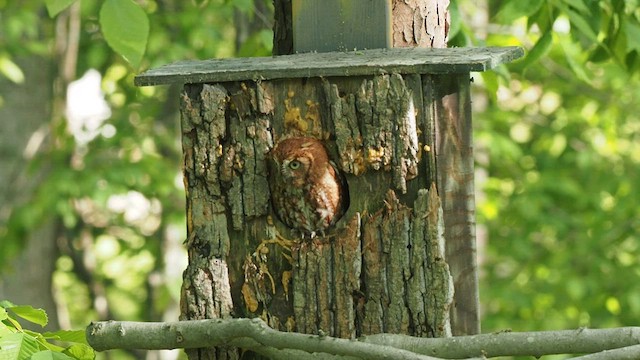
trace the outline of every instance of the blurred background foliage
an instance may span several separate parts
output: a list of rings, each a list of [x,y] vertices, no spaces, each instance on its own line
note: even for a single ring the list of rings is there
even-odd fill
[[[110,48],[100,29],[100,8],[106,1],[77,1],[51,19],[42,0],[17,1],[0,1],[0,181],[0,296],[13,302],[45,307],[61,328],[83,328],[89,321],[105,319],[148,320],[177,320],[181,273],[187,264],[184,249],[185,227],[178,106],[179,87],[134,88],[132,79],[139,71],[182,59],[269,55],[271,50],[273,12],[271,0],[136,1],[150,23],[146,50],[135,68]],[[477,160],[477,197],[481,275],[482,331],[530,330],[637,325],[640,320],[640,246],[640,196],[633,190],[640,181],[640,83],[637,73],[640,47],[640,12],[637,0],[452,0],[451,46],[522,46],[529,50],[525,59],[492,72],[474,75],[474,119]],[[70,121],[68,86],[85,74],[90,79],[90,69],[97,69],[105,109],[100,116],[88,114],[79,128]],[[40,283],[19,283],[41,295],[21,300],[11,279],[26,272],[42,270]],[[13,109],[14,93],[34,94],[21,97],[22,108],[43,107],[46,115],[25,123]],[[45,243],[53,244],[46,252],[24,255],[25,248]],[[147,353],[148,359],[176,357],[175,353]],[[141,353],[113,353],[116,358],[135,358]],[[46,298],[53,298],[54,308],[48,308]],[[49,258],[53,274],[44,265]],[[41,279],[52,277],[52,285]]]
[[[464,36],[475,45],[520,45],[530,50],[524,59],[508,66],[506,70],[481,74],[474,103],[475,142],[479,172],[478,219],[480,230],[482,272],[481,277],[482,326],[485,332],[508,328],[515,331],[588,327],[598,328],[638,324],[640,320],[640,265],[640,196],[633,190],[640,181],[640,86],[637,70],[640,8],[637,1],[540,0],[528,2],[490,1],[485,13],[474,6],[477,2],[458,2],[464,25],[484,24],[481,36],[474,37],[465,29],[452,40]]]

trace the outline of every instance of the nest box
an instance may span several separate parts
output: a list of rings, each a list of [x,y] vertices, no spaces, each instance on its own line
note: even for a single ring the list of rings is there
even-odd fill
[[[182,293],[182,319],[222,317],[262,317],[275,329],[347,337],[383,332],[402,333],[420,336],[445,336],[454,333],[475,333],[479,327],[475,237],[474,178],[471,115],[470,72],[484,71],[522,56],[522,49],[514,47],[432,49],[412,48],[300,54],[261,58],[248,58],[177,62],[136,76],[136,85],[185,84],[180,100],[187,214],[189,265],[185,272]],[[267,162],[270,151],[281,139],[296,136],[313,137],[321,141],[348,184],[350,202],[343,217],[325,233],[310,239],[289,228],[275,216],[270,194]]]

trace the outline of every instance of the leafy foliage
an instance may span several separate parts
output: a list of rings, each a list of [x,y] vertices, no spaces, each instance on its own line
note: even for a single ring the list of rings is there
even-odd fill
[[[102,6],[100,13],[100,23],[105,39],[109,45],[135,68],[139,65],[145,51],[149,30],[149,21],[144,11],[136,4],[130,0],[106,0]]]
[[[520,73],[544,56],[550,48],[551,38],[555,35],[568,34],[572,47],[580,50],[578,54],[567,55],[570,67],[574,72],[585,72],[584,66],[587,62],[598,63],[612,62],[622,67],[629,73],[634,73],[640,66],[639,52],[640,48],[640,14],[637,0],[536,0],[530,1],[508,0],[489,0],[489,14],[493,28],[492,35],[514,39],[509,45],[521,44],[530,49],[525,58],[511,68],[515,72]],[[467,42],[482,43],[485,39],[476,39],[472,30],[464,25],[459,30],[457,26],[452,27],[452,40],[450,44],[463,46]],[[463,0],[452,2],[454,26],[461,8],[462,13],[472,14],[466,10],[473,3]],[[524,43],[520,42],[523,38],[516,39],[505,34],[510,30],[515,30],[513,25],[517,25],[519,32],[537,36],[528,36]]]
[[[629,84],[640,84],[615,65],[608,65],[604,71],[592,77],[593,87],[566,81],[550,81],[541,64],[534,66],[525,79],[518,77],[510,87],[499,90],[497,106],[479,116],[481,142],[489,153],[487,199],[479,208],[490,233],[487,260],[487,325],[492,326],[508,326],[519,329],[544,328],[564,328],[582,326],[604,327],[637,323],[640,312],[633,290],[627,284],[637,282],[640,274],[634,260],[638,255],[638,195],[631,189],[639,181],[638,136],[636,130],[640,125],[637,105],[623,94]],[[562,94],[581,93],[586,96],[562,96]],[[550,55],[563,57],[557,48]]]
[[[143,9],[136,3],[131,0],[104,0],[100,12],[99,23],[105,39],[111,48],[120,55],[136,69],[139,65],[145,52],[148,39],[149,31],[149,20],[147,15]],[[47,0],[45,1],[49,16],[54,17],[67,8],[77,0]]]
[[[77,0],[46,0],[45,2],[49,16],[53,17],[57,15],[68,7],[74,2]]]
[[[457,39],[471,39],[490,45],[524,44],[530,48],[525,59],[508,67],[509,71],[481,74],[474,103],[474,116],[479,167],[485,169],[488,175],[481,185],[485,193],[478,205],[479,222],[487,231],[481,286],[484,332],[503,329],[526,330],[635,325],[640,319],[640,303],[631,285],[639,280],[640,270],[634,260],[639,256],[640,210],[637,205],[640,200],[632,186],[640,181],[639,105],[633,99],[633,89],[638,87],[636,49],[632,42],[616,43],[610,39],[635,36],[625,32],[625,24],[637,25],[639,14],[632,1],[572,1],[532,2],[506,1],[492,7],[489,28],[501,30],[488,33],[484,40],[473,39],[471,31],[458,34]],[[478,108],[479,99],[486,99],[486,106]]]
[[[46,169],[46,175],[32,194],[24,194],[24,201],[11,207],[8,222],[0,221],[0,272],[19,271],[20,264],[9,267],[31,232],[47,219],[54,219],[59,253],[53,278],[58,302],[67,312],[61,316],[63,325],[73,328],[82,328],[91,321],[105,319],[121,319],[156,321],[176,318],[182,271],[186,265],[186,257],[182,245],[185,235],[184,193],[181,174],[180,126],[178,108],[179,87],[159,88],[137,88],[133,86],[134,66],[113,52],[100,23],[106,1],[47,1],[49,14],[59,13],[53,18],[49,17],[41,0],[18,2],[0,2],[0,12],[3,20],[0,24],[0,55],[17,64],[20,57],[38,56],[48,60],[52,69],[62,68],[71,57],[75,62],[73,80],[93,68],[102,74],[101,90],[111,109],[111,117],[97,128],[97,137],[80,144],[72,134],[64,108],[65,82],[61,73],[53,73],[54,98],[37,100],[54,105],[52,119],[43,121],[48,127],[46,147],[29,163],[34,174]],[[202,4],[180,1],[132,3],[144,12],[152,30],[145,43],[135,47],[146,51],[139,67],[147,68],[189,58],[229,57],[236,53],[233,17],[246,17],[250,23],[255,20],[262,28],[247,32],[248,41],[255,45],[242,49],[247,54],[268,52],[262,20],[270,14],[250,18],[252,4],[216,0]],[[65,34],[55,29],[67,29],[73,15],[79,22],[77,52],[57,53],[55,43]],[[122,351],[113,354],[119,358],[135,358],[139,355]],[[36,356],[59,358],[59,354],[43,353]]]
[[[40,333],[24,329],[20,323],[19,319],[44,327],[48,321],[46,313],[41,309],[36,309],[30,306],[18,306],[6,301],[0,301],[0,358],[8,360],[17,359],[30,359],[34,360],[55,359],[64,360],[68,359],[89,360],[94,359],[95,355],[91,347],[87,344],[83,330],[75,331],[63,331]],[[66,343],[65,347],[53,343]]]

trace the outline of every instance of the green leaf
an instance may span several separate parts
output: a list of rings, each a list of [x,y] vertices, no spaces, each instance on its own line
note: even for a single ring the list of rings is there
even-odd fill
[[[568,37],[563,37],[561,36],[558,44],[564,53],[564,56],[571,69],[577,78],[590,85],[593,77],[585,65],[587,62],[585,55],[579,45],[575,43]],[[603,49],[605,53],[607,52]]]
[[[60,352],[64,350],[64,348],[54,344],[47,342],[47,341],[42,334],[37,332],[26,329],[22,330],[25,334],[30,336],[39,343],[41,351],[42,350],[50,350]]]
[[[557,14],[552,7],[548,6],[541,6],[538,11],[530,15],[527,19],[527,29],[531,29],[534,24],[537,24],[539,30],[542,32],[552,27],[552,24],[556,21]]]
[[[22,331],[22,327],[18,321],[9,316],[8,318],[3,321],[4,323],[13,328],[19,331]]]
[[[45,0],[46,6],[50,17],[52,18],[76,1],[77,0]]]
[[[24,306],[14,306],[9,308],[10,311],[16,315],[16,316],[28,321],[34,323],[43,327],[48,323],[48,318],[45,311],[42,309],[36,309],[31,306],[26,305]]]
[[[34,353],[38,352],[39,348],[36,340],[29,336],[23,333],[13,333],[0,338],[0,359],[4,360],[23,359],[27,359]]]
[[[242,45],[238,51],[237,54],[238,57],[262,56],[269,56],[271,53],[271,45],[273,34],[270,30],[264,30],[254,34],[247,39]]]
[[[9,334],[15,333],[16,332],[11,330],[13,330],[13,328],[9,328],[4,322],[0,322],[0,338]]]
[[[233,2],[233,6],[237,9],[246,14],[253,15],[254,5],[255,7],[253,0],[234,0]]]
[[[587,71],[584,66],[584,63],[576,60],[576,56],[569,53],[565,48],[565,57],[570,67],[574,73],[578,78],[586,83],[591,83],[591,78],[587,75]]]
[[[567,8],[563,9],[569,18],[571,24],[576,28],[590,40],[597,43],[597,35],[591,27],[588,22],[583,16],[576,12]]]
[[[99,20],[104,37],[110,47],[121,56],[135,68],[139,66],[146,47],[149,33],[149,21],[147,16],[143,9],[131,0],[106,0],[102,6]]]
[[[480,73],[483,80],[483,82],[488,94],[492,97],[493,100],[496,100],[496,94],[499,87],[499,82],[498,77],[496,73],[492,71],[488,71]]]
[[[7,300],[3,300],[1,301],[0,302],[0,307],[5,308],[16,306],[17,305]]]
[[[592,62],[602,62],[607,60],[611,58],[611,54],[609,50],[602,44],[600,44],[596,49],[592,51],[590,55],[588,60]]]
[[[73,360],[76,358],[70,357],[70,356],[63,353],[51,351],[52,350],[46,350],[35,353],[31,356],[31,360]]]
[[[85,330],[61,330],[59,331],[51,332],[47,332],[42,334],[46,339],[50,339],[76,343],[87,344]]]
[[[8,56],[4,54],[0,54],[0,72],[8,79],[14,83],[18,84],[22,84],[24,82],[25,78],[24,74],[18,65],[13,62]]]
[[[624,31],[617,31],[614,36],[606,39],[605,43],[609,48],[617,60],[620,61],[624,59],[629,50],[628,47],[629,42],[628,39],[628,34]]]
[[[532,48],[527,54],[524,59],[515,64],[520,71],[524,70],[536,62],[541,58],[547,54],[553,42],[553,30],[547,30],[538,40]]]
[[[502,6],[496,15],[496,20],[501,23],[509,24],[518,19],[522,17],[530,16],[538,11],[542,4],[543,4],[544,0],[532,0],[528,1],[516,0],[510,0],[506,5]]]
[[[95,357],[95,353],[93,349],[89,345],[81,344],[74,344],[65,350],[64,353],[69,355],[76,359],[83,360],[93,360]]]
[[[623,27],[624,31],[627,37],[627,47],[629,51],[637,50],[640,51],[640,25],[636,24],[637,23],[631,22],[634,20],[628,20],[623,22]]]
[[[9,316],[5,308],[4,307],[0,307],[0,321],[7,319]]]
[[[625,58],[625,64],[630,72],[632,73],[636,71],[640,65],[638,61],[638,51],[633,51],[629,52]]]
[[[586,6],[583,0],[564,0],[565,3],[570,6],[574,8],[578,11],[582,13],[586,14],[590,13],[590,9]]]
[[[457,2],[450,2],[448,10],[451,17],[451,24],[449,30],[449,37],[450,39],[456,36],[461,29],[463,20],[460,14],[460,11],[457,5]]]

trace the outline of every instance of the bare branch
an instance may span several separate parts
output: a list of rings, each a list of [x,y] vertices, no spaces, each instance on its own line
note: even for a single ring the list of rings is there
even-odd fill
[[[405,359],[436,360],[436,358],[386,346],[352,340],[306,334],[282,332],[271,329],[263,320],[257,319],[230,319],[196,320],[165,323],[119,322],[114,321],[93,323],[87,329],[87,338],[91,346],[98,351],[110,349],[154,349],[197,348],[233,345],[260,352],[289,349],[314,353],[324,353],[363,359]]]
[[[358,357],[342,356],[325,353],[310,353],[303,350],[289,349],[278,349],[263,345],[250,338],[241,338],[236,340],[232,340],[229,344],[231,346],[243,349],[248,349],[268,358],[273,359],[286,359],[309,360],[361,360],[362,358]]]
[[[607,350],[600,352],[592,354],[574,358],[574,360],[633,360],[640,359],[640,345],[635,345],[611,350]]]
[[[506,332],[446,338],[418,338],[392,334],[385,334],[369,335],[359,340],[363,341],[395,347],[423,354],[445,358],[463,358],[483,355],[487,357],[528,355],[537,357],[553,354],[580,354],[591,353],[635,345],[640,343],[640,327],[624,327],[611,329],[586,329],[534,332]]]
[[[99,322],[91,324],[87,329],[87,338],[91,346],[98,351],[113,349],[149,349],[202,348],[222,346],[236,347],[254,351],[270,358],[327,359],[413,359],[433,360],[438,359],[460,359],[526,355],[538,357],[553,354],[591,354],[578,359],[619,359],[640,359],[640,327],[629,327],[609,329],[586,329],[534,332],[503,332],[478,335],[443,338],[422,338],[393,334],[368,335],[356,340],[350,340],[325,336],[277,331],[269,327],[263,320],[257,319],[221,319],[185,321],[161,323],[129,322]]]

